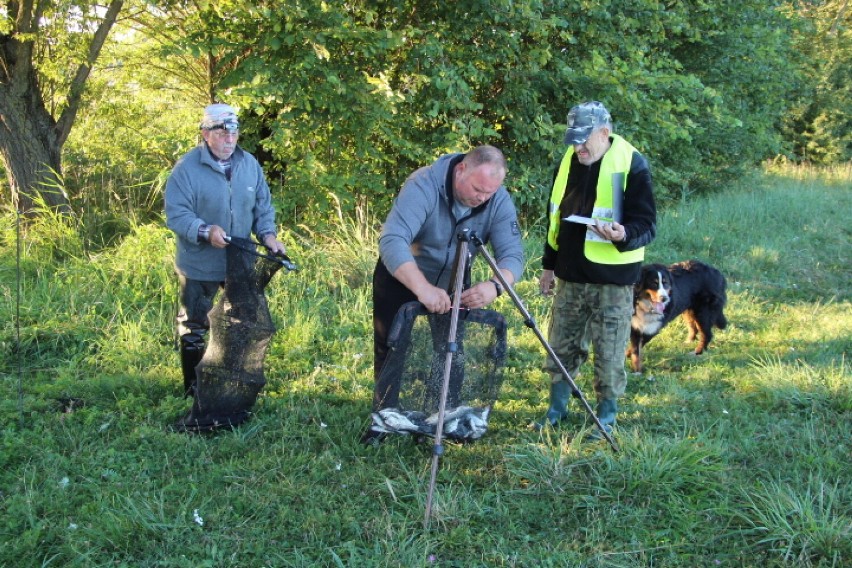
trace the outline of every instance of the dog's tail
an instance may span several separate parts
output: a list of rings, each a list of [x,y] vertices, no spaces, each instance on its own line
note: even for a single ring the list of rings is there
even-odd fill
[[[722,311],[720,310],[717,317],[714,322],[714,325],[718,328],[724,330],[727,326],[728,322],[726,317]]]
[[[712,302],[716,316],[715,320],[713,323],[716,327],[723,330],[727,327],[728,321],[723,311],[727,301],[727,296],[726,292],[727,282],[724,276],[719,272],[719,276],[721,279],[721,285],[719,289],[719,294],[714,296]]]

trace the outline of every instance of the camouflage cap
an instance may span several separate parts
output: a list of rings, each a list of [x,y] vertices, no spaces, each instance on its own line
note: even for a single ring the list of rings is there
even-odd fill
[[[209,105],[205,107],[200,129],[207,130],[224,129],[230,131],[235,131],[239,129],[239,122],[234,108],[226,104],[217,103]]]
[[[611,125],[611,116],[603,104],[597,101],[589,101],[575,106],[568,112],[567,123],[568,128],[564,140],[565,144],[574,145],[584,143],[595,130],[603,126]]]

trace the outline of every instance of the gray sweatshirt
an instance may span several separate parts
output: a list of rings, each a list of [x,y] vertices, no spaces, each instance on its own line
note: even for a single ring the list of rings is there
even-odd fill
[[[175,166],[166,184],[165,197],[165,209],[167,225],[177,236],[176,269],[184,276],[192,280],[224,281],[226,269],[226,254],[224,249],[218,249],[198,238],[198,229],[203,224],[220,226],[231,236],[246,238],[253,233],[259,240],[268,233],[276,233],[274,209],[271,202],[271,194],[260,165],[252,155],[238,147],[231,158],[231,181],[227,180],[224,172],[205,144],[201,144],[182,157]]]
[[[502,185],[489,201],[473,209],[464,217],[457,219],[453,213],[453,199],[452,186],[448,187],[448,175],[451,168],[463,158],[463,154],[444,155],[431,165],[418,169],[407,179],[394,203],[385,223],[379,241],[379,252],[385,266],[392,275],[405,262],[414,261],[430,283],[445,289],[449,288],[458,240],[457,236],[462,229],[469,228],[484,242],[489,244],[499,268],[511,270],[516,282],[520,280],[524,264],[523,248],[515,208],[507,190]],[[470,243],[471,253],[476,248]]]

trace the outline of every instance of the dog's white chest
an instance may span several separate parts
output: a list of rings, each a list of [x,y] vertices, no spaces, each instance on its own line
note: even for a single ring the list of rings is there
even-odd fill
[[[646,335],[655,335],[659,332],[663,325],[663,316],[659,314],[644,313],[646,314],[635,314],[632,318],[632,327]]]

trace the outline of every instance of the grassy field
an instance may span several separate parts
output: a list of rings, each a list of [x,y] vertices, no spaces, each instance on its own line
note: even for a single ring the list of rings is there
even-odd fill
[[[180,378],[172,328],[176,285],[171,266],[173,241],[162,226],[138,226],[117,248],[88,252],[78,227],[47,217],[17,238],[14,215],[0,217],[0,356],[2,442],[0,446],[0,566],[237,566],[538,567],[849,566],[852,561],[852,384],[848,357],[852,343],[852,240],[847,217],[852,208],[852,174],[848,168],[829,172],[789,170],[752,178],[711,198],[691,200],[661,212],[658,239],[650,248],[648,261],[706,260],[723,270],[729,282],[728,329],[719,333],[708,355],[693,356],[680,321],[668,327],[646,350],[646,375],[631,375],[616,433],[622,451],[616,454],[604,443],[581,443],[588,424],[581,416],[560,430],[537,433],[526,427],[547,408],[542,347],[505,294],[495,305],[509,320],[509,358],[502,392],[485,437],[474,444],[449,445],[441,462],[431,527],[423,529],[432,447],[395,436],[376,448],[360,446],[357,435],[368,425],[371,377],[370,277],[376,254],[375,218],[343,221],[332,234],[293,227],[288,249],[303,270],[276,276],[267,294],[277,329],[266,359],[267,384],[248,423],[234,431],[205,436],[174,433],[169,428],[190,406],[179,394]],[[516,290],[545,331],[549,304],[536,293],[541,227],[528,227],[528,268]],[[587,371],[578,385],[590,396]],[[16,247],[21,243],[19,297]]]

